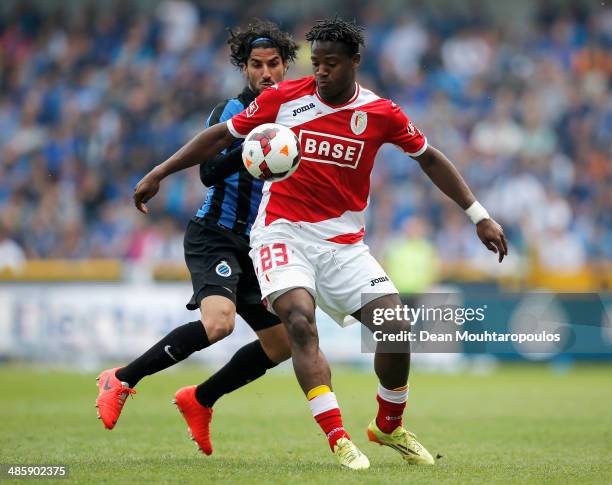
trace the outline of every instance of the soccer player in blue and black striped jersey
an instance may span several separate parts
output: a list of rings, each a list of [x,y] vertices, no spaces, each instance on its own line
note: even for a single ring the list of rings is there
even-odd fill
[[[209,430],[213,405],[218,398],[265,374],[266,370],[291,357],[285,328],[276,316],[268,312],[261,303],[260,289],[249,254],[249,232],[255,219],[262,194],[262,182],[251,177],[242,164],[240,141],[234,145],[221,153],[213,160],[203,164],[200,173],[203,183],[210,187],[204,203],[189,223],[184,240],[185,257],[193,285],[193,295],[187,306],[190,310],[200,309],[201,319],[183,325],[175,329],[142,355],[126,366],[103,371],[98,379],[99,395],[97,401],[98,413],[107,429],[112,429],[116,423],[128,395],[136,392],[132,389],[142,378],[167,368],[229,335],[234,327],[236,312],[257,332],[258,339],[238,350],[227,365],[202,384],[181,389],[176,394],[176,404],[186,420],[193,438],[204,453],[212,453]],[[297,46],[289,35],[270,22],[256,20],[244,29],[230,33],[231,62],[243,71],[247,85],[239,95],[216,105],[206,123],[206,127],[226,121],[243,110],[263,89],[282,81],[290,63],[295,60]]]

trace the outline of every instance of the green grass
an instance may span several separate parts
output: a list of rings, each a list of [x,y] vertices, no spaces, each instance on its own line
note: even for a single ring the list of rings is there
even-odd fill
[[[405,466],[393,451],[367,442],[364,429],[375,411],[375,378],[369,373],[337,371],[333,379],[348,430],[372,463],[370,471],[355,473],[339,469],[310,413],[291,373],[274,373],[219,401],[213,422],[214,454],[210,457],[199,454],[187,435],[183,420],[170,402],[176,388],[201,381],[203,373],[193,367],[148,378],[138,386],[138,394],[128,402],[115,431],[107,432],[96,418],[94,375],[39,371],[13,367],[0,368],[0,463],[70,464],[70,481],[85,483],[306,483],[336,484],[345,483],[437,483],[612,483],[612,367],[579,367],[563,374],[554,374],[548,367],[512,366],[486,376],[463,374],[450,376],[413,373],[407,422],[433,454],[444,455],[435,467],[422,468]]]

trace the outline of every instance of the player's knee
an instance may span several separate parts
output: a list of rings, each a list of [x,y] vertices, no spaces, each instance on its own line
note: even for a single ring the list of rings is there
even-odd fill
[[[316,327],[314,311],[305,308],[297,307],[289,311],[286,321],[287,329],[293,345],[301,349],[305,349],[311,347],[318,348],[318,336]]]
[[[233,332],[235,324],[235,312],[230,309],[224,308],[215,308],[214,310],[207,312],[203,317],[203,322],[209,342],[213,343],[226,337]]]

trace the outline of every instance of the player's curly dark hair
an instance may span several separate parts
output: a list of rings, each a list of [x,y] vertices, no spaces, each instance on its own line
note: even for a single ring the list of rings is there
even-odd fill
[[[359,46],[365,46],[365,43],[363,34],[364,28],[358,25],[354,22],[344,20],[336,15],[334,18],[330,18],[317,21],[313,27],[306,33],[306,40],[310,42],[319,41],[330,41],[343,43],[347,48],[348,55],[351,56],[359,52]]]
[[[294,62],[295,60],[298,47],[292,38],[288,33],[281,31],[277,24],[270,21],[261,20],[256,18],[244,28],[241,28],[235,31],[228,28],[229,38],[227,42],[230,46],[231,52],[231,63],[236,66],[241,68],[246,65],[251,52],[253,48],[268,47],[272,47],[277,48],[281,57],[284,62]]]

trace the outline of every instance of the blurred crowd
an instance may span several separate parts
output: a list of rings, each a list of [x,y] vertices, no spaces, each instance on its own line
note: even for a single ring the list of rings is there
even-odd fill
[[[182,230],[204,199],[205,191],[194,170],[168,178],[145,218],[130,203],[134,185],[146,171],[169,156],[201,128],[213,105],[240,92],[245,80],[229,62],[225,27],[243,24],[254,15],[278,20],[302,45],[301,56],[290,72],[292,79],[309,73],[309,55],[302,37],[314,20],[328,14],[321,9],[289,8],[281,2],[192,3],[182,0],[165,0],[137,8],[128,1],[80,4],[77,9],[60,2],[15,2],[1,11],[0,22],[0,238],[20,247],[27,258],[120,258],[132,261],[182,261]],[[524,7],[515,18],[495,11],[497,2],[471,2],[468,10],[456,10],[452,1],[435,8],[424,2],[410,12],[378,2],[371,5],[328,1],[334,12],[349,14],[366,27],[367,45],[359,75],[361,84],[399,103],[435,146],[443,150],[458,167],[483,204],[504,227],[510,241],[511,256],[505,270],[518,271],[536,258],[546,268],[570,272],[588,263],[612,260],[612,93],[612,9],[599,2],[519,2]],[[368,241],[377,255],[414,236],[426,240],[443,262],[466,262],[490,271],[496,259],[486,253],[463,213],[444,198],[420,172],[418,165],[392,146],[381,149],[373,177]]]

